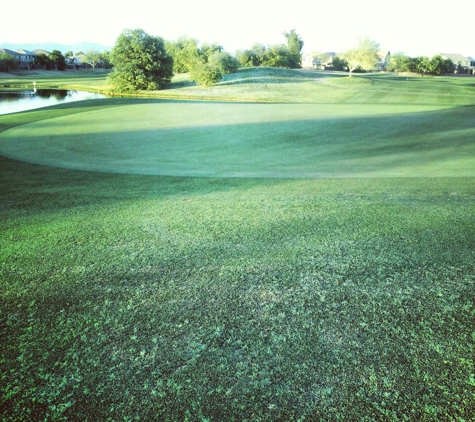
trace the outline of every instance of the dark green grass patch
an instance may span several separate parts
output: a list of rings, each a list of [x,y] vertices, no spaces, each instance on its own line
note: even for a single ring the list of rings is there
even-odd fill
[[[0,158],[1,207],[0,268],[0,362],[1,380],[0,413],[4,421],[59,420],[167,420],[171,421],[380,420],[472,420],[475,413],[475,307],[475,220],[475,179],[469,178],[327,179],[314,180],[182,178],[81,172],[37,166]]]

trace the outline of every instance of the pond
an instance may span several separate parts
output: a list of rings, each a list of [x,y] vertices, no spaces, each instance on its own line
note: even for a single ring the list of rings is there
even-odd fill
[[[83,91],[66,90],[39,89],[35,90],[18,91],[0,91],[0,115],[35,109],[67,102],[78,101],[89,99],[106,98],[106,96],[101,94],[87,92]]]

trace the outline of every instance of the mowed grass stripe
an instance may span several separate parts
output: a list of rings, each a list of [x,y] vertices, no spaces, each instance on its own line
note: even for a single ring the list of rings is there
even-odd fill
[[[474,171],[475,144],[471,141],[475,135],[475,129],[471,123],[472,108],[447,109],[431,106],[312,104],[245,104],[143,100],[136,104],[126,102],[106,109],[67,115],[12,128],[0,134],[0,153],[9,157],[34,163],[67,168],[122,173],[185,176],[240,177],[397,177],[472,176]]]

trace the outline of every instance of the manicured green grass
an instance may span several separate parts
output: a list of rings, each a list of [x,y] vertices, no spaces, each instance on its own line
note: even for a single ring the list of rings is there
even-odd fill
[[[0,73],[0,89],[18,89],[27,88],[31,89],[35,81],[38,89],[44,88],[61,89],[82,89],[90,91],[108,91],[110,87],[106,80],[109,70],[97,69],[94,70],[66,71],[62,72],[54,71],[30,71],[24,70],[11,73]]]
[[[154,100],[111,99],[74,104],[62,109],[58,118],[39,119],[42,112],[36,112],[30,124],[23,123],[0,134],[0,153],[11,158],[58,167],[111,172],[182,176],[247,177],[448,177],[475,176],[475,127],[472,122],[474,107],[448,108],[418,105],[354,104],[243,104],[211,102],[173,102]],[[10,117],[2,116],[0,122],[6,125]]]
[[[475,414],[475,187],[472,107],[450,107],[434,79],[410,93],[405,80],[339,78],[317,85],[348,96],[330,104],[254,104],[162,101],[143,99],[110,99],[73,104],[0,117],[1,153],[36,162],[56,157],[52,168],[0,156],[0,372],[1,376],[0,415],[4,421],[58,420],[257,421],[400,421],[471,421]],[[459,78],[453,88],[459,105],[468,104],[472,87],[463,88]],[[282,86],[290,74],[277,72],[266,81]],[[395,96],[370,93],[380,84]],[[242,177],[182,177],[188,171],[193,174]],[[245,95],[250,85],[236,78]],[[403,102],[404,96],[418,97],[411,105]],[[306,85],[290,82],[296,91]],[[110,172],[79,171],[83,168]]]
[[[337,103],[345,102],[356,103],[372,103],[446,105],[450,106],[474,104],[475,86],[471,77],[442,77],[384,74],[359,74],[349,79],[347,73],[306,70],[291,70],[268,68],[247,68],[239,70],[236,74],[225,75],[222,81],[213,87],[207,88],[198,86],[189,80],[189,74],[176,74],[168,88],[161,91],[135,93],[134,95],[159,98],[224,100],[229,101],[291,102]],[[110,93],[114,90],[107,80],[108,70],[92,70],[59,72],[51,71],[22,71],[15,73],[0,73],[0,87],[7,85],[12,89],[31,88],[34,80],[39,88],[55,88],[97,91]]]

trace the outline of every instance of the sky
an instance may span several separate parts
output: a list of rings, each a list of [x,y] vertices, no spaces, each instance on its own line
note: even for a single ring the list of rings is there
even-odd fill
[[[294,29],[304,42],[303,53],[308,54],[317,51],[344,52],[357,45],[359,38],[366,36],[379,43],[382,50],[388,50],[392,53],[401,52],[413,57],[422,55],[431,57],[439,53],[455,53],[475,57],[475,38],[473,28],[475,17],[475,3],[471,0],[458,0],[454,3],[431,0],[319,0],[284,1],[279,3],[275,0],[241,0],[237,2],[220,0],[181,0],[164,2],[159,0],[82,0],[71,2],[60,0],[7,0],[6,4],[2,5],[2,18],[0,26],[0,47],[5,43],[37,43],[40,49],[42,42],[57,42],[61,44],[88,42],[101,44],[112,48],[117,38],[124,29],[142,29],[150,35],[159,36],[167,40],[174,40],[186,35],[197,39],[202,43],[217,43],[230,53],[250,48],[255,43],[267,45],[286,43],[284,32]]]

